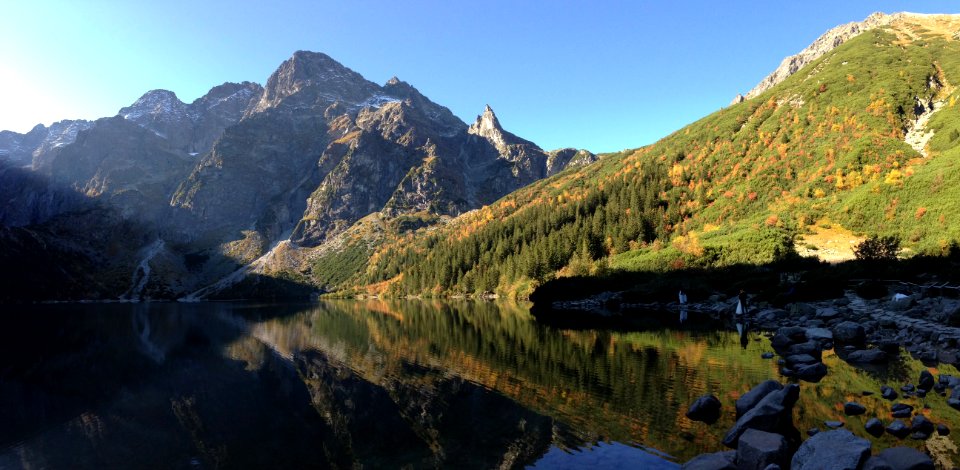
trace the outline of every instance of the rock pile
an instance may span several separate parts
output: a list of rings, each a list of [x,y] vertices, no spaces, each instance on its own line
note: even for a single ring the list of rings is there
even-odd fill
[[[733,450],[699,455],[682,465],[683,470],[724,470],[825,469],[856,470],[903,469],[934,469],[931,457],[914,449],[906,447],[894,447],[871,456],[872,442],[843,428],[844,423],[840,421],[823,423],[832,430],[822,432],[816,428],[808,430],[810,437],[801,443],[801,436],[793,424],[792,409],[799,397],[800,386],[796,384],[783,385],[772,379],[755,386],[735,402],[737,421],[724,437],[723,444]],[[891,406],[891,412],[904,418],[911,418],[908,424],[897,418],[885,427],[880,418],[870,418],[865,425],[866,432],[878,439],[886,432],[898,438],[927,439],[935,432],[941,435],[949,435],[949,429],[943,424],[936,425],[922,414],[913,414],[913,407],[899,403]],[[867,409],[856,401],[844,404],[844,412],[849,416],[863,415]],[[960,390],[960,381],[945,375],[940,377],[939,384],[955,385],[954,391]],[[783,330],[776,334],[798,341],[800,330]],[[924,386],[932,384],[932,374],[921,374],[920,381]],[[714,405],[712,394],[696,400]],[[804,331],[804,339],[809,338]]]

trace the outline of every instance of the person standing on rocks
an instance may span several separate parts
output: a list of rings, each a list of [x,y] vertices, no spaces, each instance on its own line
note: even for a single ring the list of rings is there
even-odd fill
[[[741,289],[738,295],[738,299],[735,314],[739,317],[743,315],[747,314],[748,310],[747,297],[745,290]]]

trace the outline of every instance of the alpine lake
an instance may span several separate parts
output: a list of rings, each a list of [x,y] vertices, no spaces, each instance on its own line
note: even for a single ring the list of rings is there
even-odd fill
[[[741,337],[732,325],[691,314],[683,323],[675,312],[659,312],[627,323],[538,320],[529,313],[529,305],[478,301],[382,300],[342,300],[308,304],[164,303],[55,304],[6,306],[0,344],[0,468],[163,468],[180,469],[260,468],[676,468],[698,454],[725,450],[720,441],[734,422],[734,400],[765,379],[794,380],[779,376],[777,358],[763,359],[762,354],[772,350],[765,334],[751,330]],[[930,451],[945,465],[960,465],[955,436],[932,436],[928,441],[899,440],[889,434],[873,439],[863,427],[871,416],[890,422],[890,402],[879,397],[880,386],[915,382],[921,370],[957,375],[953,366],[926,366],[905,353],[885,367],[868,370],[852,367],[829,350],[822,357],[830,372],[818,383],[803,382],[793,421],[801,432],[833,420],[844,421],[846,429],[873,442],[874,451],[903,444]],[[934,421],[960,431],[960,412],[947,406],[945,397],[933,394],[905,399]],[[723,404],[720,420],[711,426],[685,418],[689,405],[706,392],[718,396]],[[863,416],[843,416],[843,403],[854,399],[868,408]]]

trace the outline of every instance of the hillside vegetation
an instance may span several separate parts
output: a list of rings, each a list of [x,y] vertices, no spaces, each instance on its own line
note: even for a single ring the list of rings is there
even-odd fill
[[[524,297],[538,285],[554,277],[602,274],[609,271],[658,271],[692,267],[720,267],[738,264],[764,264],[795,256],[794,238],[826,219],[860,236],[896,236],[913,253],[942,254],[960,237],[960,206],[958,157],[960,138],[960,110],[952,83],[960,78],[960,44],[936,21],[913,17],[864,33],[828,53],[760,96],[710,115],[645,148],[602,156],[597,163],[540,181],[438,228],[397,232],[375,250],[366,266],[339,285],[347,291],[396,295],[500,293]],[[908,134],[923,136],[935,132],[920,152],[905,141]],[[927,122],[924,130],[910,132],[917,122]]]

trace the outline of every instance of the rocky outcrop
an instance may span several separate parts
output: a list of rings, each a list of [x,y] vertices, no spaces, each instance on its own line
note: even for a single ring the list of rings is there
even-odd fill
[[[546,172],[547,176],[551,176],[560,172],[568,168],[576,168],[588,165],[598,160],[596,155],[586,150],[570,148],[549,151],[546,166]]]
[[[831,29],[819,37],[811,44],[798,53],[785,58],[777,68],[757,85],[742,97],[746,99],[754,98],[785,80],[808,64],[816,60],[852,38],[866,31],[887,25],[903,15],[897,14],[890,15],[878,12],[870,15],[864,21],[847,23]],[[733,105],[743,100],[735,99]]]
[[[0,131],[0,163],[16,166],[36,166],[38,160],[42,160],[43,156],[52,150],[73,143],[80,132],[90,128],[94,123],[84,120],[64,120],[53,124],[49,127],[39,124],[26,134],[21,134],[9,131]]]

